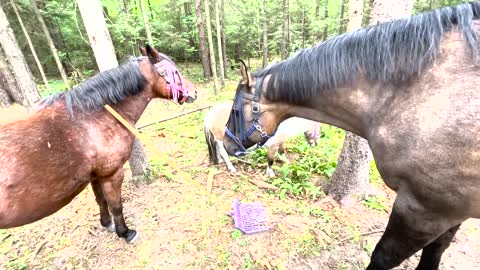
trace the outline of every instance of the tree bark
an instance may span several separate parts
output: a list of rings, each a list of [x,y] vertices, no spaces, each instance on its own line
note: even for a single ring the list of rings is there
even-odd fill
[[[342,150],[337,164],[337,168],[332,176],[329,194],[335,199],[343,204],[350,202],[354,193],[360,197],[364,196],[369,186],[369,166],[372,156],[370,149],[366,140],[351,133],[347,132]],[[374,1],[371,20],[371,24],[387,21],[391,19],[409,15],[413,7],[413,0],[395,2],[395,7],[391,8],[392,2],[384,0],[382,1]],[[358,0],[350,0],[349,7],[350,18],[348,32],[360,28],[362,21],[360,17],[363,12],[363,2]]]
[[[268,17],[267,4],[267,0],[263,0],[264,21],[263,28],[263,67],[266,67],[268,64],[268,33],[269,29],[268,24]]]
[[[214,51],[213,44],[212,34],[210,18],[210,9],[209,0],[205,0],[205,13],[206,19],[207,33],[209,49],[211,69],[214,83],[214,92],[216,96],[218,94],[217,83],[217,79],[216,64]]]
[[[143,21],[144,23],[144,27],[146,34],[148,42],[151,46],[154,46],[149,24],[148,17],[145,10],[143,3],[143,0],[139,0],[139,4],[142,15]]]
[[[345,13],[345,7],[347,3],[346,3],[347,1],[351,2],[348,0],[342,0],[340,10],[340,17],[338,25],[338,33],[340,34],[345,32],[345,20],[346,22]]]
[[[7,92],[2,95],[4,99],[7,94],[10,98],[10,101],[18,103],[26,107],[30,107],[41,99],[33,77],[22,52],[19,47],[13,32],[9,24],[5,14],[1,6],[0,7],[0,44],[2,48],[0,55],[0,79],[5,92]]]
[[[228,63],[227,56],[227,47],[226,43],[227,37],[226,39],[225,24],[225,7],[224,0],[220,0],[221,5],[220,9],[221,17],[221,33],[223,57],[224,73],[224,77],[227,78]]]
[[[289,43],[288,45],[289,25],[289,0],[283,0],[283,22],[282,33],[281,54],[281,59],[284,60],[288,57],[288,49]]]
[[[115,52],[106,23],[104,18],[102,6],[99,0],[77,0],[77,1],[85,28],[89,37],[90,43],[95,55],[96,61],[100,71],[104,71],[118,66],[118,62],[115,55]],[[132,153],[129,160],[131,170],[134,181],[150,182],[153,175],[145,152],[138,138],[135,138]]]
[[[64,82],[68,89],[70,89],[70,85],[65,71],[60,59],[58,52],[52,39],[50,33],[40,12],[37,5],[36,0],[30,0],[30,2],[36,17],[39,22],[46,39],[56,63],[57,67],[62,78]]]
[[[217,38],[217,47],[219,58],[220,77],[221,81],[221,87],[223,88],[225,85],[224,71],[223,56],[221,38],[221,29],[220,22],[219,9],[219,5],[218,0],[214,0],[215,4],[215,15]]]
[[[39,72],[41,76],[45,86],[48,89],[49,86],[47,77],[46,76],[42,65],[38,57],[35,49],[31,40],[30,36],[27,31],[23,23],[23,21],[14,2],[11,2],[11,5],[14,12],[18,20],[22,30],[24,34],[28,44],[33,56]]]
[[[203,23],[202,8],[202,0],[195,0],[196,23],[197,25],[199,36],[199,52],[202,64],[204,78],[208,78],[212,77],[211,64],[210,66],[209,55],[207,45],[207,41],[205,33],[205,27]]]
[[[324,40],[328,39],[328,20],[329,16],[328,7],[328,0],[325,0],[325,3],[324,16],[323,20],[325,24],[323,30],[322,40]]]

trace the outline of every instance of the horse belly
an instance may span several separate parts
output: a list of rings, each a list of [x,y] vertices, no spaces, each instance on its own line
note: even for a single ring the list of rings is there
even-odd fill
[[[44,184],[40,181],[20,181],[12,182],[7,179],[0,179],[0,228],[8,228],[20,226],[37,221],[50,215],[58,211],[66,205],[88,185],[89,181],[81,181],[75,180],[67,181],[60,181],[53,185]]]

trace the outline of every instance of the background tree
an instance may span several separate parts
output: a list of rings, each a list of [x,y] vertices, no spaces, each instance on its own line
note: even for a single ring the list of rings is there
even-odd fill
[[[221,87],[223,88],[225,85],[224,67],[223,60],[223,55],[224,53],[222,52],[223,48],[221,40],[221,27],[220,23],[219,4],[219,0],[214,0],[215,10],[215,17],[217,37],[217,47],[219,58],[220,77],[221,81]]]
[[[209,0],[204,0],[205,6],[205,11],[206,21],[207,31],[208,43],[210,58],[210,62],[213,79],[214,85],[214,92],[216,96],[218,94],[218,92],[216,65],[214,50],[214,46],[213,42],[211,26],[210,15],[210,7]]]
[[[289,0],[283,0],[283,7],[282,11],[283,17],[282,40],[281,53],[281,59],[284,60],[288,57],[289,45]]]
[[[196,23],[198,31],[199,39],[199,52],[202,65],[204,78],[208,78],[212,77],[211,67],[210,63],[208,50],[207,45],[207,39],[205,33],[205,29],[203,21],[202,10],[202,0],[195,0]]]
[[[64,68],[60,60],[60,59],[59,55],[52,38],[48,29],[37,5],[36,0],[30,0],[31,5],[35,15],[37,19],[40,24],[41,28],[49,46],[53,57],[54,57],[58,70],[67,88],[71,88]]]
[[[41,75],[42,80],[44,84],[47,89],[49,87],[48,80],[45,74],[45,72],[41,63],[38,57],[35,49],[31,40],[30,36],[23,23],[23,21],[19,13],[15,3],[12,0],[11,5],[12,9],[14,12],[16,16],[27,41],[31,52],[33,56],[39,72]]]
[[[265,67],[267,66],[268,62],[268,30],[269,32],[268,25],[268,17],[267,4],[267,0],[263,0],[263,11],[264,15],[263,34],[263,57],[262,66]]]
[[[0,43],[1,47],[0,52],[0,105],[4,107],[15,102],[24,106],[29,107],[40,100],[39,94],[32,75],[18,44],[14,34],[10,26],[2,7],[0,5]]]
[[[115,55],[115,51],[106,25],[101,2],[98,0],[77,0],[82,17],[83,22],[87,31],[91,46],[94,52],[96,61],[100,71],[102,71],[113,68],[118,66],[118,62]],[[151,169],[145,152],[138,138],[135,138],[132,153],[129,160],[130,167],[134,181],[144,181],[149,182],[152,175]]]
[[[367,141],[347,131],[346,133],[344,144],[337,164],[337,168],[331,178],[331,184],[329,194],[335,199],[344,204],[352,201],[352,195],[356,194],[361,197],[367,192],[369,185],[369,177],[370,163],[372,155]],[[396,1],[393,8],[391,1],[373,0],[371,15],[371,24],[375,24],[396,18],[409,15],[413,7],[413,1]],[[350,0],[349,5],[349,15],[350,19],[349,26],[349,31],[357,29],[361,27],[362,18],[363,2],[358,0]]]
[[[146,11],[144,7],[143,0],[140,0],[138,1],[140,8],[144,24],[145,31],[147,38],[149,44],[153,46],[154,42],[153,41],[152,35],[150,29],[147,12]]]

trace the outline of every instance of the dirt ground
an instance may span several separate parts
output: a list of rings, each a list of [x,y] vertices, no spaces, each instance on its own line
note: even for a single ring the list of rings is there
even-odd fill
[[[388,212],[369,208],[360,202],[347,209],[340,207],[328,197],[316,202],[289,198],[280,199],[271,192],[252,184],[248,179],[265,180],[264,170],[236,163],[240,173],[228,174],[223,166],[213,167],[215,171],[211,192],[207,192],[207,177],[210,169],[202,129],[202,113],[196,113],[164,124],[154,126],[143,131],[156,149],[146,149],[150,157],[158,151],[166,154],[172,159],[158,163],[176,162],[205,190],[201,191],[193,183],[183,183],[174,177],[173,181],[161,176],[151,184],[135,184],[128,180],[124,182],[123,191],[124,211],[127,224],[140,233],[141,239],[136,245],[129,245],[100,226],[98,209],[93,193],[89,187],[64,208],[55,214],[35,223],[8,230],[0,230],[0,268],[5,269],[300,269],[364,269],[388,219]],[[441,269],[480,269],[480,220],[469,220],[461,228],[451,246],[444,255]],[[270,231],[246,236],[234,229],[231,214],[231,205],[234,197],[246,202],[259,201],[267,208]],[[216,102],[212,97],[199,98],[196,104],[180,107],[161,101],[152,102],[139,125],[186,110],[192,109]],[[395,195],[381,186],[374,186],[372,192],[385,199],[384,203],[389,209]],[[413,269],[418,261],[418,254],[397,269]]]

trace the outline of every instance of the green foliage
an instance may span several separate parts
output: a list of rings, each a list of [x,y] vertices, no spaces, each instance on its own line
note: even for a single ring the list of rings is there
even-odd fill
[[[381,199],[379,197],[375,196],[369,196],[365,198],[363,202],[366,207],[380,211],[383,211],[388,212],[388,208],[383,204]]]

